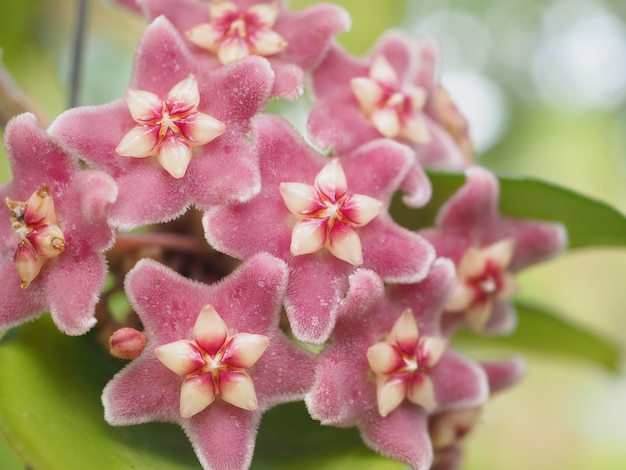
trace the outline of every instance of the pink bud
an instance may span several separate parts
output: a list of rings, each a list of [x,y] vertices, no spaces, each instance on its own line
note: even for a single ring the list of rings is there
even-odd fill
[[[122,359],[135,359],[140,355],[146,346],[147,338],[143,333],[133,328],[125,327],[115,331],[112,335],[109,340],[110,353],[115,357]]]

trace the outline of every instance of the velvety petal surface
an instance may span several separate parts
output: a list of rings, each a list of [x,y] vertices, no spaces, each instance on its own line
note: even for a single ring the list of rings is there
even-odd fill
[[[425,409],[406,400],[385,417],[380,416],[376,396],[376,387],[367,358],[367,349],[388,337],[396,321],[406,309],[411,309],[421,335],[441,337],[440,322],[445,304],[451,295],[455,281],[454,267],[449,260],[438,259],[433,264],[428,276],[421,283],[393,286],[385,290],[382,280],[372,271],[359,269],[349,277],[350,287],[340,309],[330,345],[318,356],[314,386],[305,398],[309,413],[324,424],[342,427],[357,426],[366,444],[382,454],[404,462],[416,468],[430,468],[433,453],[426,425],[428,413]],[[428,373],[434,389],[435,401],[442,405],[441,409],[481,404],[488,398],[487,376],[479,366],[448,349]]]
[[[350,25],[350,19],[346,11],[337,5],[329,4],[314,5],[301,11],[289,11],[282,0],[275,2],[278,6],[278,12],[273,30],[287,42],[286,48],[281,52],[267,57],[276,76],[271,96],[294,99],[302,94],[304,83],[304,72],[312,69],[321,61],[330,45],[333,35],[348,29]],[[209,8],[207,3],[196,0],[144,0],[144,11],[150,21],[161,15],[167,17],[182,34],[198,25],[209,22]],[[191,51],[199,67],[208,70],[213,70],[221,66],[214,54],[188,41]],[[269,3],[249,0],[234,0],[233,3],[243,11],[260,3]]]
[[[11,226],[7,207],[4,203],[0,208],[0,292],[2,307],[0,311],[0,329],[6,329],[38,316],[45,310],[49,310],[57,327],[63,332],[72,335],[83,334],[95,324],[95,306],[102,288],[107,270],[103,252],[113,244],[114,234],[107,224],[107,211],[117,196],[117,186],[108,175],[97,171],[79,170],[78,162],[57,145],[39,125],[32,114],[23,114],[12,119],[5,130],[5,144],[14,179],[0,188],[0,197],[24,201],[45,182],[53,196],[58,221],[65,238],[65,249],[58,257],[48,261],[33,282],[25,289],[21,289],[12,255],[19,244],[19,238]]]
[[[285,182],[311,185],[328,160],[314,151],[286,122],[276,116],[263,116],[257,120],[253,138],[259,148],[262,188],[260,194],[247,203],[210,209],[203,219],[207,241],[216,249],[234,257],[245,259],[260,251],[266,251],[286,261],[290,268],[290,278],[286,301],[288,315],[295,333],[300,340],[322,343],[330,333],[339,303],[347,287],[347,276],[357,268],[335,257],[325,249],[310,254],[295,256],[290,253],[291,234],[297,219],[290,211],[280,194],[280,185]],[[417,282],[425,276],[434,256],[430,246],[412,233],[396,225],[384,211],[366,225],[357,229],[362,244],[363,266],[380,273],[386,281]],[[410,151],[406,147],[389,140],[380,139],[363,146],[341,160],[349,191],[371,197],[387,204],[403,179],[411,163]]]
[[[226,131],[210,143],[193,148],[191,160],[184,176],[178,179],[174,178],[156,163],[155,157],[137,159],[118,155],[115,150],[126,133],[136,126],[123,100],[100,106],[74,108],[60,115],[50,127],[50,133],[63,145],[79,157],[111,174],[119,185],[119,197],[112,211],[111,220],[119,228],[128,229],[147,224],[167,221],[181,214],[192,204],[205,208],[217,204],[246,201],[259,191],[259,181],[256,150],[248,138],[250,119],[265,107],[273,82],[273,73],[264,59],[251,57],[213,72],[198,69],[179,34],[165,18],[157,18],[145,31],[140,41],[136,55],[131,88],[149,91],[165,99],[172,88],[193,73],[197,78],[200,97],[199,111],[226,123]]]
[[[283,262],[267,254],[260,254],[250,259],[218,284],[206,285],[190,281],[153,260],[141,260],[126,277],[125,285],[128,297],[144,325],[148,343],[143,353],[114,377],[104,389],[103,398],[106,420],[113,425],[124,425],[155,421],[168,421],[180,424],[189,438],[203,467],[233,469],[247,468],[250,464],[257,429],[262,413],[275,404],[300,399],[309,387],[312,379],[313,359],[310,354],[296,347],[278,328],[278,318],[287,282],[287,268]],[[193,328],[199,312],[207,304],[213,305],[231,331],[266,335],[271,340],[267,350],[247,371],[253,382],[259,406],[255,411],[242,410],[227,403],[219,397],[204,410],[187,419],[180,418],[179,399],[182,379],[163,365],[154,354],[154,347],[183,339],[191,340]]]

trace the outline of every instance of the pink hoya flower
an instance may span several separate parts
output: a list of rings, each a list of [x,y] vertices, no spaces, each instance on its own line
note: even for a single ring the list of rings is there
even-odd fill
[[[425,276],[434,257],[431,247],[418,237],[394,223],[384,208],[408,171],[412,157],[409,149],[390,140],[380,139],[363,146],[340,160],[330,159],[315,152],[290,125],[276,116],[262,116],[257,120],[253,137],[260,147],[261,193],[247,203],[213,208],[206,213],[204,220],[206,238],[215,249],[239,259],[246,259],[258,252],[266,251],[286,261],[291,271],[286,299],[286,310],[294,333],[299,340],[320,344],[327,338],[333,326],[337,310],[348,288],[348,277],[359,265],[377,271],[387,282],[417,282]]]
[[[314,68],[326,52],[334,35],[350,28],[350,18],[345,10],[334,4],[317,4],[301,11],[291,12],[286,8],[283,0],[216,0],[209,2],[194,0],[144,0],[144,8],[147,18],[152,19],[164,14],[187,39],[190,47],[200,67],[213,69],[251,55],[267,57],[276,75],[272,96],[294,99],[301,95],[304,82],[304,73]]]
[[[287,285],[287,269],[284,262],[266,254],[258,254],[217,284],[205,285],[187,279],[152,260],[142,260],[129,273],[125,281],[126,291],[144,326],[148,342],[143,352],[112,379],[102,392],[106,419],[111,425],[130,425],[155,421],[178,423],[188,436],[203,467],[226,470],[248,468],[251,461],[257,429],[263,413],[277,404],[300,399],[310,386],[313,368],[313,357],[290,342],[278,325],[282,301]]]
[[[461,467],[463,450],[462,445],[465,437],[480,423],[484,407],[468,407],[468,408],[446,411],[432,415],[429,419],[429,430],[435,452],[432,470],[455,470]],[[480,364],[486,373],[489,385],[490,397],[504,389],[509,387],[520,381],[525,372],[525,363],[519,356],[503,360],[484,362]]]
[[[433,450],[428,431],[428,418],[432,413],[479,406],[486,401],[488,393],[487,381],[483,369],[451,350],[441,332],[440,323],[443,310],[453,291],[455,282],[454,267],[450,260],[438,259],[433,264],[428,276],[421,283],[391,286],[386,293],[382,280],[370,270],[359,270],[350,276],[350,288],[339,313],[331,344],[318,356],[314,386],[305,398],[309,412],[324,425],[343,427],[357,426],[365,443],[379,453],[406,463],[416,469],[429,469],[432,462]]]
[[[416,154],[414,165],[402,187],[406,190],[405,203],[418,208],[428,202],[431,191],[420,166],[455,169],[467,167],[468,160],[458,140],[468,142],[467,129],[455,128],[454,136],[446,127],[461,126],[464,122],[451,101],[444,101],[445,95],[437,83],[436,72],[437,52],[433,43],[428,39],[414,40],[395,32],[385,35],[366,59],[356,59],[337,46],[332,47],[325,59],[313,74],[313,87],[317,100],[310,114],[307,127],[312,140],[321,147],[332,146],[340,156],[367,142],[382,136],[395,139],[410,146]]]
[[[464,314],[466,323],[474,330],[492,333],[510,331],[515,325],[514,311],[509,299],[514,290],[513,274],[525,267],[554,257],[564,249],[566,244],[566,233],[563,226],[557,224],[503,217],[498,211],[499,189],[498,181],[488,170],[473,166],[466,171],[467,182],[441,208],[436,220],[436,227],[418,232],[434,244],[437,255],[452,259],[457,265],[459,284],[447,308],[452,319],[454,314]]]
[[[32,114],[23,114],[12,119],[6,127],[4,138],[12,173],[12,181],[0,187],[0,197],[4,202],[0,209],[0,330],[5,330],[37,317],[44,311],[49,311],[59,330],[70,335],[82,335],[95,324],[95,307],[107,270],[103,252],[113,244],[114,234],[107,224],[107,210],[117,197],[117,187],[109,176],[98,171],[80,170],[78,163],[59,147],[40,127]]]
[[[250,119],[265,107],[273,81],[273,73],[264,59],[251,57],[211,73],[199,70],[176,30],[165,18],[159,18],[146,29],[138,47],[131,86],[124,99],[100,106],[82,107],[69,110],[60,115],[51,126],[49,132],[70,150],[86,161],[109,172],[119,184],[119,197],[111,212],[111,223],[123,229],[131,229],[143,225],[167,221],[183,213],[191,203],[203,208],[216,204],[245,201],[259,191],[259,180],[256,150],[248,138]]]

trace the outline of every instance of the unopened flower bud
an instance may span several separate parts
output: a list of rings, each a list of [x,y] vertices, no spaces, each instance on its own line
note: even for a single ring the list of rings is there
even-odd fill
[[[125,327],[115,331],[109,339],[110,354],[120,359],[126,359],[131,360],[136,358],[141,354],[145,347],[147,342],[146,336],[141,332],[133,328]]]

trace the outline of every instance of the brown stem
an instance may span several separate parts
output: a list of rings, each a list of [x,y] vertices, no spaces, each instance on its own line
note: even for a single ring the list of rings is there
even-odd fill
[[[145,233],[128,233],[118,234],[115,246],[116,249],[134,249],[150,245],[168,249],[175,249],[181,251],[195,252],[200,250],[204,247],[204,243],[196,237],[186,235],[171,233],[147,232]]]

